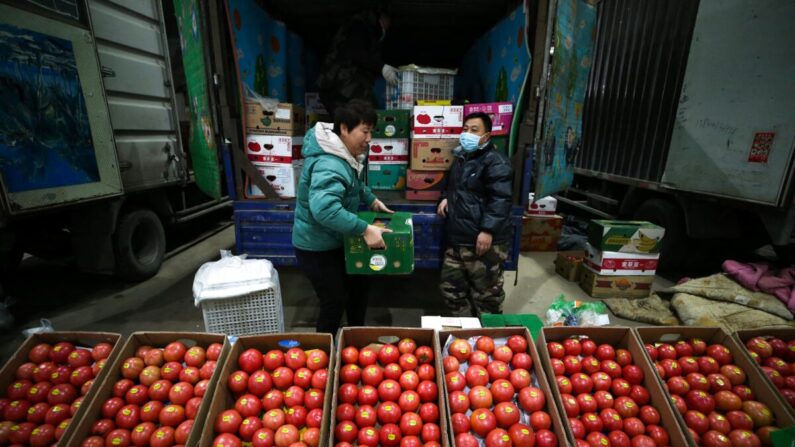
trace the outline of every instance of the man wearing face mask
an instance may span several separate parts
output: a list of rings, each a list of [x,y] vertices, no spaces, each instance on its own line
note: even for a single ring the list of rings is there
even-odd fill
[[[388,83],[395,85],[399,82],[399,74],[395,68],[383,62],[381,55],[381,43],[391,23],[383,3],[377,9],[356,14],[338,30],[331,44],[330,50],[324,60],[317,82],[321,100],[330,114],[334,117],[334,110],[352,99],[362,99],[375,106],[376,100],[373,90],[373,84],[378,76],[383,76]]]
[[[371,129],[376,121],[376,113],[368,103],[356,99],[336,110],[334,123],[318,123],[305,134],[302,151],[305,161],[297,191],[292,240],[299,265],[310,281],[320,301],[320,313],[316,326],[318,332],[336,333],[345,310],[349,326],[360,326],[364,324],[368,295],[367,277],[348,275],[345,269],[343,237],[361,235],[370,248],[384,248],[382,233],[392,231],[368,224],[356,215],[361,202],[366,203],[373,211],[392,213],[371,191],[362,180],[365,160],[371,138]]]
[[[447,187],[437,208],[437,213],[446,219],[447,248],[442,268],[440,289],[450,312],[457,317],[478,316],[482,313],[501,313],[505,294],[503,288],[503,267],[511,237],[512,168],[507,157],[497,151],[490,140],[492,121],[486,113],[478,112],[466,116],[460,139],[460,145],[455,151],[455,158],[449,175]]]

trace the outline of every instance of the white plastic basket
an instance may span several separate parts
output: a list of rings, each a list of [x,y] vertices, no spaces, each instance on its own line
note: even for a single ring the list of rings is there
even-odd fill
[[[453,99],[455,70],[418,67],[412,65],[399,68],[400,74],[400,82],[396,85],[386,84],[386,109],[412,109],[417,100],[448,100]]]
[[[238,336],[247,335],[284,332],[284,320],[281,294],[277,286],[240,296],[224,298],[202,300],[200,304],[202,310],[205,326],[207,332]]]

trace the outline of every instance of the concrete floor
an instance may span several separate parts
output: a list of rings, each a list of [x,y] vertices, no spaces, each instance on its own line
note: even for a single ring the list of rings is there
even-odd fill
[[[0,335],[0,358],[3,362],[24,339],[20,331],[24,328],[35,326],[40,318],[48,318],[56,330],[118,332],[126,336],[135,331],[203,331],[202,311],[194,306],[192,295],[193,276],[200,265],[218,258],[218,250],[234,246],[234,227],[229,227],[166,260],[158,275],[141,284],[125,284],[109,278],[76,274],[71,267],[44,263],[25,267],[20,274],[29,276],[32,284],[40,277],[52,278],[16,292],[16,299],[35,304],[34,311],[27,313],[28,321],[20,322],[14,330]],[[419,326],[421,315],[438,315],[446,312],[438,288],[438,271],[419,271],[408,277],[386,277],[374,282],[366,324],[381,326]],[[553,263],[556,253],[522,253],[520,260],[518,285],[514,286],[515,272],[505,273],[506,301],[503,308],[506,313],[535,313],[542,317],[550,304],[561,292],[568,299],[591,300],[577,285],[555,274]],[[314,294],[308,282],[296,268],[279,268],[283,298],[286,329],[290,331],[312,330],[318,311]],[[610,316],[613,325],[639,325],[633,322]],[[655,282],[655,288],[671,286],[670,282],[658,277]]]

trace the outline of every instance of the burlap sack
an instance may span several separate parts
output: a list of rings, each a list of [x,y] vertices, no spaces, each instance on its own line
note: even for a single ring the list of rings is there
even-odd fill
[[[699,296],[683,293],[676,293],[670,303],[685,326],[720,326],[730,333],[740,329],[749,329],[772,326],[795,327],[791,322],[767,312],[732,303],[703,298]]]
[[[658,295],[654,294],[647,298],[637,299],[611,298],[602,300],[616,316],[635,321],[658,325],[677,325],[681,324],[671,310],[669,302],[661,299]]]

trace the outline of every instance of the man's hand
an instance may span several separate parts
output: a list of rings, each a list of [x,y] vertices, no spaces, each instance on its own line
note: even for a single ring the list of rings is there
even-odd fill
[[[384,233],[392,232],[392,230],[385,228],[380,227],[373,225],[368,225],[363,235],[365,241],[369,248],[374,249],[385,248],[385,242],[382,235]]]
[[[437,208],[437,214],[442,217],[446,217],[447,215],[448,205],[448,201],[447,199],[443,199],[439,204]]]
[[[372,211],[391,214],[395,212],[394,211],[388,208],[383,202],[378,199],[376,199],[371,203],[370,208]]]
[[[400,82],[400,78],[398,70],[394,67],[385,63],[382,69],[382,74],[388,84],[396,85]]]
[[[492,235],[486,232],[481,231],[478,236],[476,242],[476,255],[481,256],[487,252],[488,252],[492,245]]]

